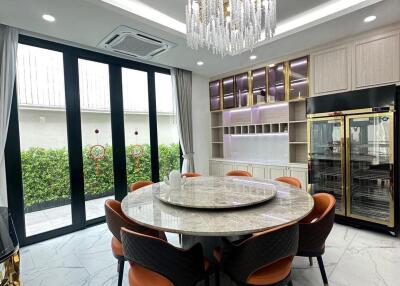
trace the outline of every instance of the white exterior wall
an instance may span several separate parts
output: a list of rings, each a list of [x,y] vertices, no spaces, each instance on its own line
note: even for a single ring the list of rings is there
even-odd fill
[[[67,146],[66,122],[66,116],[65,112],[59,111],[37,110],[20,110],[19,114],[21,145],[22,150],[32,147],[54,148],[52,149],[62,148]],[[98,139],[98,144],[111,144],[111,118],[109,113],[93,113],[90,112],[81,114],[82,126],[82,141],[84,146],[97,144],[97,137],[93,131],[99,128],[100,132]],[[126,144],[142,144],[150,142],[148,116],[143,114],[127,114],[125,117],[125,127],[126,133],[125,138]],[[158,118],[158,140],[159,144],[169,144],[179,142],[177,128],[171,115],[160,115]],[[134,133],[135,129],[139,131],[137,142]]]

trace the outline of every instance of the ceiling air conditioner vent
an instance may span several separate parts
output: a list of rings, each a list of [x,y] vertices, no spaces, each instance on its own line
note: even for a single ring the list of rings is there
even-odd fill
[[[122,54],[132,56],[137,58],[146,59],[150,59],[155,56],[159,55],[176,46],[175,44],[131,28],[124,26],[120,26],[104,39],[99,43],[98,47],[101,48]]]

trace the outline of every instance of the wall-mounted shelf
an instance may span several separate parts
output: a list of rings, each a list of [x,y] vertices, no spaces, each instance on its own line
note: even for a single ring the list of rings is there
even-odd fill
[[[264,134],[283,133],[288,134],[288,128],[287,123],[274,123],[272,124],[266,124],[246,125],[234,126],[224,127],[224,135],[239,135],[260,134]]]

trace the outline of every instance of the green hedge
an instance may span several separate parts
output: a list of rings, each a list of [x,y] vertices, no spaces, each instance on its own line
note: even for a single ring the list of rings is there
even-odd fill
[[[66,149],[57,149],[31,148],[21,152],[25,208],[39,204],[70,198],[69,171],[68,153]],[[85,196],[100,196],[110,191],[113,187],[113,171],[112,146],[106,146],[106,157],[99,163],[100,171],[98,176],[96,173],[96,163],[89,156],[89,147],[85,147],[83,151],[85,190]],[[150,145],[144,145],[144,154],[139,163],[139,168],[135,168],[136,164],[134,159],[131,155],[133,145],[126,146],[127,176],[128,185],[138,180],[151,180]],[[180,152],[178,143],[170,145],[159,145],[160,178],[162,178],[174,169],[179,169],[180,161]]]

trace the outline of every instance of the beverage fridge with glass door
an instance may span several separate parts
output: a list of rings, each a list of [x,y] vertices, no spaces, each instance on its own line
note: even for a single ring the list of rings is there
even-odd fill
[[[400,89],[393,85],[381,87],[316,97],[307,99],[307,115],[309,183],[308,189],[312,194],[324,192],[334,195],[336,199],[336,220],[359,226],[365,226],[391,232],[397,235],[399,223],[399,196],[398,185],[399,171],[397,151],[398,138],[397,99]]]

